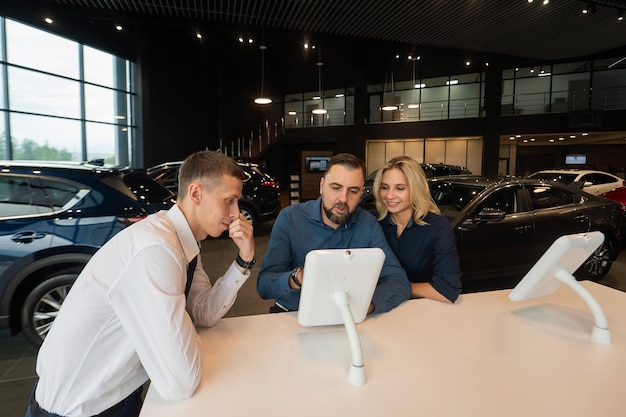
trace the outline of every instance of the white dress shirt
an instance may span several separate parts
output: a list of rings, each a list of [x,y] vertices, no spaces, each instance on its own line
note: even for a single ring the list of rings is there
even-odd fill
[[[36,369],[39,377],[35,398],[44,410],[65,416],[78,417],[95,415],[118,403],[148,380],[164,398],[178,400],[191,396],[202,377],[202,351],[193,321],[200,326],[212,326],[227,312],[234,302],[237,292],[249,276],[249,270],[243,275],[233,262],[225,275],[212,286],[199,258],[188,298],[184,296],[188,264],[200,251],[185,217],[177,205],[169,210],[156,213],[118,233],[94,255],[75,282],[39,352]]]

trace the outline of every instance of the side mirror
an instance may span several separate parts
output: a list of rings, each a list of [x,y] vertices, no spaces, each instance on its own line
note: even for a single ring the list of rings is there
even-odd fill
[[[502,221],[504,218],[506,213],[502,210],[496,208],[486,207],[480,211],[478,221],[481,222],[493,222]]]

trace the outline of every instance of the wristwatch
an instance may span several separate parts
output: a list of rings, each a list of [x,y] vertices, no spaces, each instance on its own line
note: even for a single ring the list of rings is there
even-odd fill
[[[290,277],[293,281],[296,286],[296,287],[300,288],[302,287],[302,283],[298,280],[298,275],[300,271],[303,268],[299,267],[295,267],[297,268],[294,268],[290,275]]]
[[[235,261],[242,268],[249,270],[253,268],[256,263],[256,259],[254,257],[251,261],[247,262],[243,260],[239,254],[238,254]]]

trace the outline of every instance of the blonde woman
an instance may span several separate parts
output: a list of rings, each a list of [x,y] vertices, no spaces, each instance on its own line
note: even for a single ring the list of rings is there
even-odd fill
[[[461,289],[461,275],[454,234],[447,219],[443,217],[431,197],[426,177],[419,163],[410,157],[403,156],[393,158],[377,173],[374,183],[373,190],[379,215],[378,219],[391,248],[405,270],[411,285],[412,298],[427,298],[452,303],[457,299]]]

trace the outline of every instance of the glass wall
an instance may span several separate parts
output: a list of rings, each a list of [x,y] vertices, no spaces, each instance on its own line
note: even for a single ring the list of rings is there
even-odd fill
[[[414,81],[398,81],[392,90],[389,86],[373,85],[368,86],[368,93],[370,98],[369,111],[369,123],[392,122],[403,122],[481,117],[481,110],[484,105],[484,73],[472,73],[466,74],[419,79]],[[398,108],[391,110],[387,110],[390,103]]]
[[[0,39],[3,47],[0,65],[0,127],[2,133],[0,143],[0,159],[27,159],[85,161],[101,159],[110,164],[131,165],[132,159],[129,145],[136,129],[132,122],[132,111],[136,97],[131,87],[133,64],[113,55],[9,19],[0,18]]]
[[[593,93],[591,101],[591,110],[605,110],[626,109],[626,57],[620,57],[618,58],[594,61],[593,86]]]
[[[590,61],[581,61],[557,64],[540,67],[529,67],[503,70],[502,115],[524,114],[561,113],[574,111],[595,110],[609,110],[626,109],[626,58],[609,59]]]
[[[347,88],[345,89],[327,90],[322,92],[320,97],[320,92],[310,92],[286,95],[284,103],[285,124],[285,128],[314,127],[349,125],[354,123],[354,88]]]

